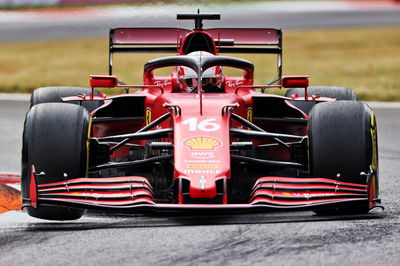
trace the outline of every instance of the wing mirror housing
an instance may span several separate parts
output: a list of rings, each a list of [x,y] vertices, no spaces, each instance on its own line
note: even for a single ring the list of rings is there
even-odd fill
[[[285,88],[307,88],[309,85],[309,76],[282,76],[281,79],[281,86]]]
[[[90,75],[90,87],[93,88],[113,88],[118,86],[118,78],[117,76],[101,75]]]
[[[90,100],[93,100],[94,98],[94,88],[113,88],[118,86],[118,78],[117,76],[103,75],[90,75],[90,88],[91,86]]]
[[[164,93],[162,86],[156,85],[128,85],[124,83],[119,81],[117,76],[109,75],[90,75],[90,84],[89,82],[92,91],[91,92],[90,99],[93,100],[94,94],[94,88],[124,88],[126,91],[126,93],[129,93],[129,88],[156,88],[162,91],[160,93]]]

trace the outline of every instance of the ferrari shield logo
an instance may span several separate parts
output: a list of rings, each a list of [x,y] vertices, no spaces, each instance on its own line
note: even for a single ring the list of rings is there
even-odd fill
[[[150,123],[151,121],[152,113],[150,108],[147,108],[146,110],[145,117],[146,125]]]

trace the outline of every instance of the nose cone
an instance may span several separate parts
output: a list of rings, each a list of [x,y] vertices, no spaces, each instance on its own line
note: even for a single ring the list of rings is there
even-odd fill
[[[191,198],[215,198],[217,192],[215,179],[213,178],[209,178],[208,179],[206,175],[201,175],[197,177],[192,177],[190,181],[190,186],[189,190]]]

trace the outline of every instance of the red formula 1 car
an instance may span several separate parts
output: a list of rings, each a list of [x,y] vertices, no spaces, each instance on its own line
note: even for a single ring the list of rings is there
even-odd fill
[[[366,104],[356,101],[355,95],[350,89],[339,87],[308,87],[308,76],[281,76],[282,30],[267,28],[223,28],[203,29],[202,20],[207,19],[220,19],[218,14],[178,15],[178,19],[194,19],[195,30],[171,28],[118,28],[110,30],[110,53],[109,76],[91,76],[90,89],[70,87],[49,87],[36,89],[31,96],[31,107],[26,117],[23,139],[22,164],[22,184],[23,204],[31,216],[46,219],[68,220],[80,218],[87,208],[113,212],[180,211],[196,211],[301,210],[310,209],[318,213],[366,213],[378,204],[378,167],[376,122],[374,114]],[[114,53],[132,53],[136,52],[171,52],[177,55],[150,60],[144,66],[144,85],[125,85],[112,75],[112,57]],[[253,85],[254,65],[250,62],[239,58],[223,56],[224,53],[276,54],[278,58],[278,77],[265,85]],[[127,94],[108,97],[95,90],[96,87],[126,87]],[[265,94],[264,90],[272,87],[289,88],[285,96]],[[172,73],[164,77],[156,76],[154,70],[172,66]],[[230,68],[238,69],[244,75],[228,76],[225,71]],[[128,93],[131,88],[138,89],[133,93]]]

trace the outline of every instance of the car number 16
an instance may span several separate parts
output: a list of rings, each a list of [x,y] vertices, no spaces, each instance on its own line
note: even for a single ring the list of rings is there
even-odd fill
[[[183,125],[188,125],[189,127],[189,131],[194,131],[198,130],[208,132],[216,131],[220,129],[221,126],[218,124],[214,122],[211,122],[216,120],[216,118],[205,119],[205,120],[198,122],[198,119],[193,117],[187,119],[182,122]]]

